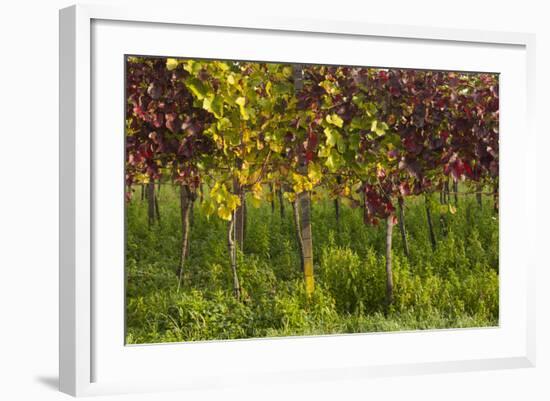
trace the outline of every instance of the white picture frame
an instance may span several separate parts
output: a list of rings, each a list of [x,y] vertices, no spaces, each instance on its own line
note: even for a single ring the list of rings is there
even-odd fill
[[[507,66],[513,87],[504,90],[520,93],[514,104],[503,104],[503,123],[522,132],[524,145],[516,146],[512,137],[502,150],[518,156],[518,169],[507,168],[503,157],[502,175],[527,187],[534,186],[534,177],[527,172],[535,170],[534,93],[534,60],[535,38],[531,34],[369,24],[365,22],[335,21],[263,17],[238,21],[211,14],[207,16],[193,16],[156,8],[119,8],[95,5],[79,5],[60,10],[60,373],[60,390],[75,396],[126,392],[208,388],[248,381],[285,383],[300,380],[316,380],[440,372],[529,367],[535,365],[534,259],[522,258],[517,271],[512,271],[501,281],[501,303],[509,317],[498,329],[472,329],[440,332],[436,331],[254,340],[193,344],[185,350],[187,359],[200,358],[213,362],[214,354],[230,358],[240,355],[249,364],[258,353],[269,356],[273,367],[236,368],[237,380],[230,366],[187,368],[185,379],[173,376],[146,374],[133,380],[116,373],[124,367],[133,375],[131,367],[140,361],[146,366],[168,360],[181,350],[182,344],[158,345],[125,348],[116,324],[109,325],[121,316],[102,313],[102,305],[94,296],[99,287],[106,300],[121,300],[123,288],[118,284],[103,288],[107,276],[96,273],[97,263],[110,255],[95,252],[94,242],[110,241],[109,233],[97,231],[106,226],[99,221],[97,190],[97,154],[102,151],[102,159],[117,161],[122,155],[114,142],[96,142],[93,127],[101,123],[93,119],[110,116],[95,110],[93,76],[99,74],[98,80],[111,78],[100,74],[101,68],[94,58],[103,47],[114,59],[122,52],[133,53],[121,47],[124,30],[134,29],[133,33],[155,26],[155,35],[163,35],[166,30],[205,29],[206,33],[229,32],[250,37],[262,31],[264,41],[284,40],[276,35],[304,37],[312,41],[337,37],[343,40],[384,40],[386,44],[405,40],[411,47],[435,44],[444,54],[444,46],[452,46],[455,53],[476,48],[483,54],[487,47],[502,49],[503,58],[494,57],[488,65],[496,66],[493,72],[500,72],[497,64],[512,60]],[[520,228],[532,233],[536,214],[534,202],[519,194],[508,192],[504,181],[500,201],[522,206],[522,215],[515,219],[508,213],[511,208],[501,207],[501,233],[515,231]],[[405,360],[355,352],[346,359],[340,356],[344,348],[366,349],[368,342],[379,348],[389,344],[397,350],[432,345],[435,351],[446,344],[458,344],[453,353],[421,359],[411,353]],[[527,234],[516,246],[511,234],[500,241],[510,262],[516,254],[533,255]],[[222,49],[214,49],[213,53],[173,54],[169,44],[154,50],[154,44],[147,44],[137,50],[149,49],[147,54],[163,54],[169,56],[220,56]],[[318,355],[322,348],[325,357],[286,369],[284,356],[290,354]],[[452,63],[414,65],[425,68],[444,68],[448,65],[475,71],[477,64],[465,59],[463,67]],[[475,349],[476,342],[495,345],[487,353]],[[114,329],[116,350],[107,346],[110,329]],[[504,113],[513,107],[518,111],[512,122]],[[404,63],[408,60],[388,59],[385,63]],[[459,344],[472,344],[469,352]],[[110,198],[117,189],[105,192]],[[121,88],[125,78],[119,73]],[[120,144],[124,135],[120,124]],[[122,98],[114,100],[122,106]]]

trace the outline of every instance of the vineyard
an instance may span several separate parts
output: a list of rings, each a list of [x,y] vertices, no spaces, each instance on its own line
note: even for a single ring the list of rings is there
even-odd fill
[[[127,343],[140,343],[445,328],[498,326],[498,134],[499,118],[498,75],[418,70],[142,57],[126,58],[126,285]]]

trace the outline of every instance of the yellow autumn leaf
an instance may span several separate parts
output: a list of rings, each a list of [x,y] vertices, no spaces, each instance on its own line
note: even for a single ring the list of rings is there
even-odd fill
[[[215,62],[215,64],[219,69],[223,71],[227,71],[230,67],[228,66],[226,62]]]
[[[294,202],[296,199],[296,193],[292,192],[284,192],[283,197],[286,199],[290,202]]]
[[[281,145],[274,142],[269,142],[269,146],[270,148],[273,152],[280,153],[282,151],[282,147]]]
[[[227,193],[226,201],[227,207],[231,209],[232,210],[236,209],[241,203],[239,196]]]
[[[255,170],[248,176],[248,180],[247,184],[252,184],[259,180],[260,174],[261,174],[261,170]]]
[[[219,217],[223,219],[228,221],[231,220],[232,214],[232,210],[227,207],[228,206],[222,205],[218,208],[217,212]]]
[[[236,104],[239,105],[240,113],[243,120],[247,120],[249,119],[249,115],[248,112],[245,107],[246,99],[243,97],[238,97],[235,101]]]
[[[251,187],[251,191],[254,198],[258,200],[261,200],[262,193],[263,189],[261,184],[258,182]]]
[[[240,173],[237,177],[237,179],[240,185],[245,185],[248,181],[248,170],[244,170],[240,172]]]
[[[178,64],[178,60],[173,58],[168,58],[166,61],[166,68],[170,71],[171,71],[177,68]]]

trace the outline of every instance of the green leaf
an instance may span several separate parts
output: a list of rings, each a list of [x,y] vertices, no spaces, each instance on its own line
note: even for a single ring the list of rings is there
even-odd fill
[[[223,102],[220,96],[209,96],[209,97],[205,97],[203,101],[203,108],[208,111],[214,114],[216,118],[220,118],[223,117]]]
[[[333,150],[327,158],[325,164],[332,172],[336,171],[339,166],[340,166],[341,162],[341,158],[338,152],[334,150]]]
[[[323,145],[320,145],[318,151],[318,156],[321,158],[325,158],[329,156],[331,148]]]
[[[275,82],[272,86],[272,90],[273,96],[281,96],[293,94],[294,88],[291,84],[287,83]]]
[[[232,126],[231,121],[226,117],[219,119],[216,124],[217,129],[221,132],[228,129]]]
[[[368,116],[371,117],[375,115],[377,111],[376,103],[370,102],[366,104],[366,111]]]
[[[322,177],[322,173],[321,168],[317,163],[311,162],[308,165],[308,178],[314,183],[316,183],[320,181]]]
[[[361,139],[361,137],[359,133],[354,133],[350,135],[348,141],[348,145],[351,150],[358,150]]]
[[[243,97],[238,97],[235,101],[236,104],[239,105],[240,112],[241,116],[244,120],[248,120],[249,118],[249,114],[246,108],[245,107],[246,99]]]
[[[353,95],[352,102],[356,105],[360,107],[363,107],[365,98],[364,95],[360,94]]]
[[[343,154],[346,150],[346,144],[343,137],[339,134],[337,139],[336,146],[339,152]]]
[[[187,81],[187,86],[191,91],[199,100],[203,100],[205,97],[207,93],[207,89],[201,81],[195,78],[189,78]]]
[[[282,72],[285,78],[289,78],[291,77],[293,72],[292,67],[288,66],[284,66]]]
[[[218,96],[216,96],[212,101],[211,107],[212,107],[213,112],[217,118],[219,118],[223,117],[223,110],[224,104],[222,98]]]
[[[353,117],[350,124],[350,128],[355,129],[364,129],[365,127],[365,122],[362,118],[358,117]]]
[[[205,199],[202,205],[203,210],[207,216],[213,215],[216,210],[216,207],[213,201],[209,199]]]
[[[328,147],[332,147],[336,146],[339,134],[336,130],[334,130],[329,127],[328,127],[324,129],[324,133],[326,138],[326,144]]]
[[[343,124],[343,120],[336,114],[331,114],[333,115],[328,115],[326,116],[326,120],[327,122],[340,128],[342,128]]]
[[[373,120],[371,124],[370,130],[373,132],[375,132],[377,127],[377,122],[378,124],[377,120]]]
[[[382,122],[381,123],[376,120],[373,120],[371,124],[371,131],[375,133],[376,133],[377,136],[383,136],[388,128],[388,126],[386,123]]]
[[[202,68],[204,64],[200,62],[195,60],[187,60],[184,64],[184,69],[190,73],[194,75],[198,73]]]
[[[218,61],[220,62],[215,62],[215,65],[223,71],[225,72],[226,71],[230,68],[228,64],[225,62],[224,62]]]

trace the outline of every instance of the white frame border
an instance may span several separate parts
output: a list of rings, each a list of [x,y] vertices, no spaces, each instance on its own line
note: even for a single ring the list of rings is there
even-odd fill
[[[173,11],[150,7],[131,7],[123,8],[101,5],[77,5],[60,10],[59,40],[60,52],[60,176],[60,195],[59,340],[59,385],[61,391],[75,396],[126,392],[134,390],[123,385],[117,386],[91,383],[91,227],[91,177],[93,169],[91,163],[91,26],[93,19],[226,27],[372,36],[383,37],[516,45],[525,46],[527,57],[527,141],[535,144],[534,120],[535,100],[535,34],[434,28],[399,25],[371,24],[359,21],[335,21],[259,16],[242,20],[231,20],[215,14],[205,17],[190,15],[181,16]],[[363,368],[341,371],[335,378],[359,379],[363,377],[403,375],[526,367],[535,366],[535,261],[528,261],[527,336],[526,355],[522,357],[454,362],[387,366],[382,369]],[[300,379],[327,379],[322,372],[307,371]],[[167,386],[144,385],[143,391],[160,391]],[[535,171],[534,157],[528,161],[530,171]],[[536,215],[534,210],[528,210],[530,218]]]

